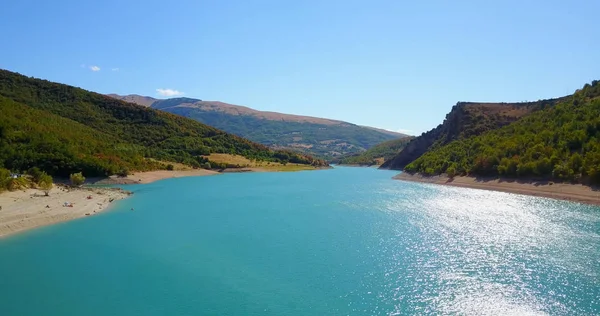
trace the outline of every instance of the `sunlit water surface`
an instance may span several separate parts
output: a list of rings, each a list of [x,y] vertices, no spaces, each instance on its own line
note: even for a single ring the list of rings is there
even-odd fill
[[[120,202],[110,211],[96,216],[43,228],[0,240],[0,314],[9,315],[394,315],[421,314],[508,315],[600,315],[600,207],[504,193],[448,187],[390,180],[394,172],[360,168],[337,168],[319,172],[231,174],[208,177],[173,179],[127,188],[136,192],[132,198]]]

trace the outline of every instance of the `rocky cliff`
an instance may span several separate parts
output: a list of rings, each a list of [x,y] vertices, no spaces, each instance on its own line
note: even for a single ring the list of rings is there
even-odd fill
[[[565,99],[566,97],[543,100],[532,102],[510,103],[490,103],[460,102],[456,104],[446,116],[445,120],[435,128],[415,138],[396,156],[392,159],[385,162],[380,168],[400,170],[413,161],[428,151],[447,144],[452,141],[481,134],[488,131],[496,129],[511,123],[531,113],[547,107],[552,106]]]

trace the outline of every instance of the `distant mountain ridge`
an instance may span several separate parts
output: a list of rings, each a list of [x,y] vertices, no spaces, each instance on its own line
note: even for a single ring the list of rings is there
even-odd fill
[[[197,168],[221,169],[234,166],[212,160],[211,154],[244,156],[247,160],[283,164],[287,163],[318,166],[326,166],[326,162],[296,152],[275,150],[187,118],[111,98],[107,96],[66,85],[29,77],[5,70],[0,69],[0,167],[17,172],[36,167],[54,176],[66,176],[74,172],[83,172],[85,176],[105,176],[133,171],[169,169],[169,163],[178,163]]]
[[[119,99],[123,101],[133,103],[144,106],[150,107],[153,103],[157,101],[157,99],[150,97],[133,94],[125,96],[121,96],[114,94],[111,94],[107,95],[113,98],[118,99]]]
[[[393,158],[415,137],[412,136],[396,139],[387,141],[374,146],[366,151],[359,154],[352,154],[346,155],[333,159],[331,163],[346,165],[352,165],[367,166],[380,165]]]
[[[362,126],[338,120],[257,110],[248,107],[235,105],[217,101],[204,101],[199,99],[185,98],[156,99],[137,95],[128,95],[122,96],[110,93],[108,96],[191,118],[203,123],[274,148],[282,148],[292,149],[330,159],[334,157],[350,153],[360,153],[382,142],[408,136],[403,134],[371,127]]]

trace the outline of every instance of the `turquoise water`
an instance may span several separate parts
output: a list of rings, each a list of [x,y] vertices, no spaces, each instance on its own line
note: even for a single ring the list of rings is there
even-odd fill
[[[318,172],[228,174],[210,177],[171,179],[145,185],[129,186],[135,193],[132,198],[119,202],[113,210],[99,215],[43,228],[0,240],[0,314],[5,315],[404,315],[408,314],[525,315],[591,315],[600,313],[600,208],[567,202],[495,192],[447,187],[390,180],[394,172],[363,168],[337,168]]]

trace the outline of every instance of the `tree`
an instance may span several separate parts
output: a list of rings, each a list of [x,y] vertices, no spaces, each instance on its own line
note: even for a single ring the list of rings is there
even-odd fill
[[[128,168],[124,168],[122,169],[116,174],[120,177],[127,177],[129,174],[129,170]]]
[[[72,185],[75,186],[80,186],[84,183],[85,179],[85,178],[80,171],[79,173],[74,173],[70,175],[70,180]]]
[[[453,164],[452,166],[448,167],[446,170],[447,176],[452,179],[453,178],[456,176],[456,169]]]
[[[2,168],[0,168],[0,192],[4,190],[8,189],[8,184],[11,178],[10,177],[10,171],[6,169]]]
[[[53,181],[52,177],[44,172],[43,172],[39,179],[38,183],[38,187],[45,192],[45,196],[49,196],[50,190],[52,189],[53,185]]]
[[[34,183],[39,183],[41,178],[44,173],[45,172],[41,171],[38,167],[31,167],[27,172],[27,174],[31,176]]]

